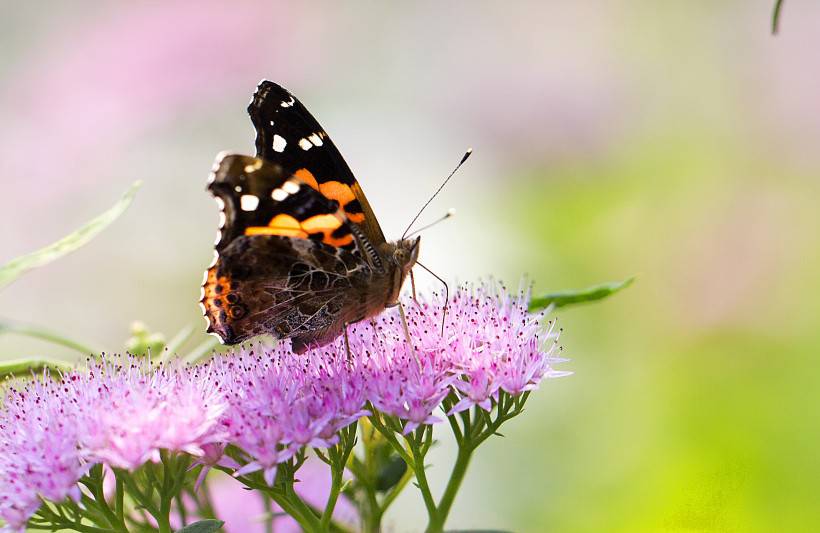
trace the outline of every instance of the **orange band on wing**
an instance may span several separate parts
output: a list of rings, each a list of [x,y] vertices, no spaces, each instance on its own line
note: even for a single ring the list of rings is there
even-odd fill
[[[253,226],[245,229],[245,235],[276,235],[303,238],[308,238],[308,234],[303,231],[285,228],[284,228]]]
[[[302,229],[310,233],[327,230],[332,231],[341,226],[342,222],[335,214],[324,214],[322,215],[316,215],[305,220],[301,224]]]
[[[352,234],[348,234],[340,238],[333,238],[329,233],[325,232],[325,237],[323,238],[323,242],[332,246],[338,247],[342,247],[348,245],[352,243],[354,239]]]
[[[312,234],[322,233],[322,242],[337,247],[346,246],[353,242],[353,237],[350,233],[337,237],[333,237],[333,232],[343,225],[339,215],[330,214],[315,215],[301,222],[292,216],[284,214],[277,214],[270,222],[268,226],[252,226],[245,229],[245,235],[277,235],[307,239]]]
[[[337,181],[328,181],[319,185],[319,191],[326,197],[330,199],[335,200],[342,206],[355,199],[355,195],[349,186]]]
[[[311,172],[305,168],[303,168],[296,171],[293,175],[297,178],[317,191],[320,190],[317,180]]]

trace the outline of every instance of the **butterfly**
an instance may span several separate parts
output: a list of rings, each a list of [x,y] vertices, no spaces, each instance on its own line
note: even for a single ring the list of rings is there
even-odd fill
[[[304,353],[309,347],[326,345],[343,333],[347,325],[378,315],[386,308],[397,304],[402,285],[418,258],[420,237],[387,241],[358,181],[323,128],[299,101],[283,87],[264,79],[258,86],[247,109],[256,132],[256,157],[224,152],[217,156],[207,187],[220,207],[220,221],[213,262],[205,273],[200,303],[208,323],[207,331],[217,335],[224,344],[235,344],[265,333],[279,339],[290,338],[294,353]]]

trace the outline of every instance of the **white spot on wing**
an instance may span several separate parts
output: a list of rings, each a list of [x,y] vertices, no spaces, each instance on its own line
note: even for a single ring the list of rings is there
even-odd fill
[[[240,206],[243,211],[254,211],[259,204],[259,198],[254,195],[247,194],[240,197]]]
[[[289,180],[285,182],[282,186],[282,188],[286,193],[290,194],[294,194],[299,191],[300,187],[298,183]]]
[[[273,139],[272,146],[273,150],[277,152],[283,152],[288,142],[280,135],[276,134]]]
[[[288,193],[283,190],[279,188],[277,188],[272,191],[271,195],[274,201],[282,201],[286,198],[288,197]]]
[[[280,106],[284,108],[290,107],[294,104],[295,100],[291,95],[289,98],[289,101],[284,101],[280,103]]]
[[[257,170],[261,168],[262,164],[262,160],[257,160],[252,163],[247,165],[246,165],[244,169],[246,173],[250,174]]]
[[[322,146],[323,143],[319,135],[315,133],[312,133],[308,138],[313,145],[318,146],[316,147]]]
[[[219,210],[222,211],[225,209],[225,204],[221,197],[215,197],[215,200],[217,204]]]
[[[220,210],[219,217],[219,221],[218,225],[219,229],[221,229],[225,226],[226,220],[226,216],[224,212]]]
[[[234,187],[234,189],[236,192],[240,192],[242,191],[242,187],[239,185],[238,185]]]
[[[213,258],[211,263],[208,267],[209,269],[216,265],[217,262],[219,258],[218,252],[214,249]],[[207,271],[206,273],[206,281],[207,279]]]
[[[308,139],[304,138],[301,138],[298,143],[301,148],[306,151],[313,147],[313,144]]]

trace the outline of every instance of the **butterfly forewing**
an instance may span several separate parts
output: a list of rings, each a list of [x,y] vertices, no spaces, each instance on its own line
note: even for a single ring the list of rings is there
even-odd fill
[[[369,240],[376,245],[386,241],[383,233],[362,190],[349,167],[325,131],[300,101],[284,88],[272,82],[265,80],[260,83],[247,109],[256,130],[256,148],[258,157],[282,166],[285,170],[296,174],[328,198],[339,203],[349,220],[360,226]]]

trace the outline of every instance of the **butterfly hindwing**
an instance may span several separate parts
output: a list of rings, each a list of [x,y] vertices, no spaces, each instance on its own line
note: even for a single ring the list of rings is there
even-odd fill
[[[309,344],[321,344],[338,336],[345,323],[357,320],[366,312],[367,302],[361,300],[362,288],[367,286],[372,274],[368,265],[352,252],[313,240],[273,235],[243,235],[236,238],[219,253],[215,263],[206,273],[202,302],[209,325],[208,331],[217,334],[225,344],[234,344],[262,334],[271,334],[278,338],[292,337],[294,351],[300,353]]]
[[[270,333],[280,338],[293,337],[295,350],[326,338],[334,338],[344,323],[357,318],[360,312],[356,294],[361,294],[372,274],[369,264],[364,260],[351,226],[338,205],[295,176],[288,174],[279,166],[258,158],[234,154],[221,154],[216,160],[208,188],[217,199],[220,209],[220,232],[215,247],[215,263],[206,271],[201,302],[212,333],[216,333],[225,344],[233,344],[263,333]]]
[[[338,203],[350,221],[360,226],[370,241],[377,245],[386,241],[383,233],[357,180],[328,135],[300,101],[284,88],[264,79],[259,85],[247,109],[256,130],[256,143],[257,157],[267,160],[298,176],[329,199]]]

